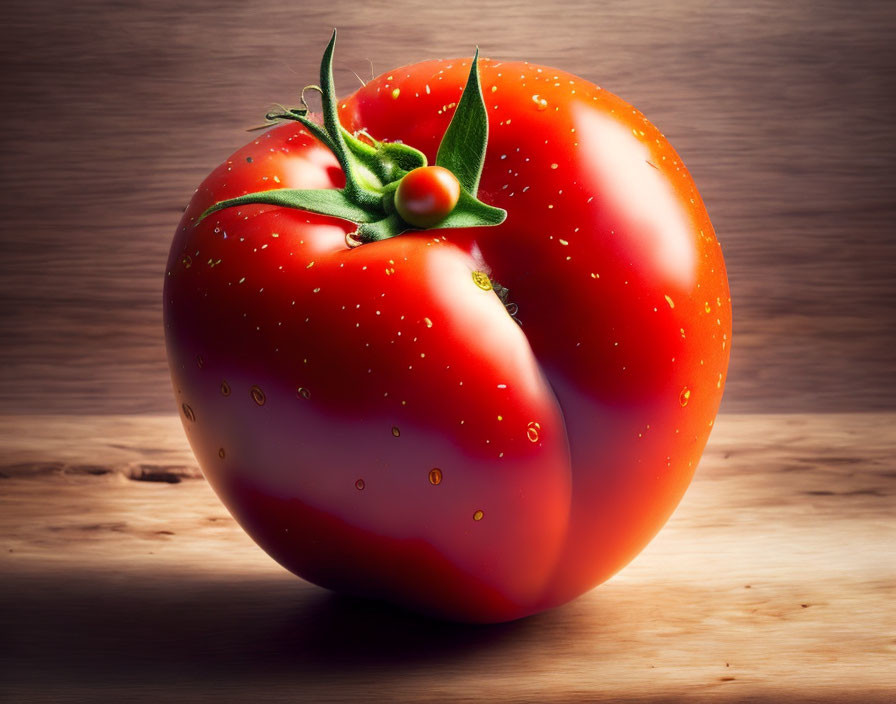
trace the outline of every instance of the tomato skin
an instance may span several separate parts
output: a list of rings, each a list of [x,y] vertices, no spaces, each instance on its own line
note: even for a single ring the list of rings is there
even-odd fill
[[[424,231],[347,249],[344,239],[352,223],[268,205],[222,210],[193,228],[196,216],[218,200],[274,187],[317,188],[343,185],[336,159],[297,125],[277,127],[240,150],[206,179],[190,203],[172,245],[165,290],[166,331],[172,376],[188,437],[209,482],[248,533],[285,567],[318,584],[336,590],[378,596],[440,617],[481,622],[510,620],[564,603],[614,574],[637,554],[667,520],[689,483],[720,403],[730,349],[731,311],[723,258],[700,196],[676,153],[657,130],[626,102],[574,76],[543,67],[479,60],[491,134],[478,197],[509,212],[506,223],[494,228]],[[365,129],[379,140],[401,140],[425,152],[431,164],[468,74],[470,60],[428,62],[389,72],[339,103],[341,120],[349,131]],[[523,327],[512,319],[495,293],[479,285],[491,280],[508,289]],[[428,479],[433,468],[441,470],[438,485]]]
[[[481,82],[489,117],[489,147],[480,187],[480,199],[509,211],[503,226],[469,235],[496,279],[509,289],[533,351],[561,405],[570,442],[573,493],[569,532],[543,607],[561,604],[609,577],[632,559],[664,524],[686,490],[706,442],[721,399],[730,352],[731,308],[724,262],[706,210],[690,175],[667,140],[642,114],[616,96],[565,72],[524,63],[480,61]],[[452,114],[447,107],[457,100],[470,60],[447,60],[390,71],[341,103],[344,124],[364,127],[381,138],[414,144],[431,158]],[[386,90],[400,89],[401,98],[393,102],[380,97]],[[463,234],[445,233],[463,246]],[[679,399],[686,388],[689,394],[684,407]],[[399,118],[413,111],[413,121]]]
[[[460,184],[452,172],[442,166],[425,166],[412,170],[401,179],[395,195],[395,206],[399,214],[410,225],[421,228],[429,228],[435,226],[451,213],[458,201],[460,194]]]

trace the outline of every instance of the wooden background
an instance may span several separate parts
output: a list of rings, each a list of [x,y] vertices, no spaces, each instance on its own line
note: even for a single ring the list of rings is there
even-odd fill
[[[896,200],[894,192],[896,85],[896,3],[859,0],[728,1],[564,0],[557,5],[518,1],[425,3],[420,0],[371,1],[151,0],[117,3],[107,0],[8,0],[0,32],[0,208],[3,214],[0,265],[0,410],[8,413],[173,412],[161,330],[161,287],[167,251],[182,209],[204,175],[249,139],[246,132],[273,102],[294,103],[301,87],[316,80],[320,55],[334,25],[341,31],[336,57],[337,89],[349,93],[365,75],[432,57],[469,55],[478,43],[484,55],[558,66],[591,80],[638,106],[667,135],[695,177],[726,253],[735,316],[731,371],[723,410],[730,412],[856,411],[893,409],[896,395]]]
[[[0,36],[0,530],[0,701],[300,700],[331,701],[664,701],[892,701],[896,696],[896,460],[896,257],[894,180],[896,84],[896,4],[863,0],[559,2],[285,1],[7,0]],[[485,55],[554,65],[588,78],[635,104],[665,132],[696,178],[726,253],[735,315],[732,364],[722,412],[694,484],[665,530],[633,564],[605,585],[562,609],[506,626],[473,629],[426,622],[373,605],[335,598],[288,575],[263,555],[235,525],[199,476],[174,414],[161,329],[161,282],[170,239],[185,202],[204,175],[238,146],[271,102],[295,103],[299,87],[315,80],[320,53],[334,25],[340,28],[335,75],[340,92],[351,92],[361,77],[431,57],[469,55],[477,43]]]

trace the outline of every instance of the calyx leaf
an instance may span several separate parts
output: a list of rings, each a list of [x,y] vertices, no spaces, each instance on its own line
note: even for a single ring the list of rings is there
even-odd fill
[[[328,215],[360,223],[369,223],[381,219],[382,215],[365,209],[357,205],[344,189],[311,189],[307,190],[289,189],[275,189],[266,191],[252,193],[217,203],[203,213],[203,218],[221,209],[250,204],[263,204],[294,208],[320,214]]]
[[[463,188],[472,196],[476,196],[483,167],[488,137],[488,123],[486,109],[480,86],[478,71],[478,59],[479,51],[477,47],[471,66],[470,74],[449,126],[444,135],[437,154],[436,165],[444,167],[453,172]]]
[[[492,226],[500,224],[506,219],[507,214],[505,210],[488,205],[478,200],[462,188],[459,200],[453,211],[443,220],[434,227],[438,229],[463,228],[486,226]]]

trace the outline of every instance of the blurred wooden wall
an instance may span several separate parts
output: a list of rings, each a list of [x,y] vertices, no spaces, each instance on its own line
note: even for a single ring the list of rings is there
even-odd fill
[[[436,56],[469,55],[477,44],[485,55],[555,65],[592,80],[636,105],[664,131],[691,170],[705,198],[727,257],[735,314],[732,367],[723,411],[892,410],[896,393],[894,316],[896,260],[893,186],[896,4],[852,0],[738,3],[565,0],[559,4],[502,1],[432,4],[417,0],[358,2],[311,0],[302,3],[225,0],[62,3],[8,0],[0,33],[0,210],[0,413],[173,412],[162,337],[160,295],[167,249],[182,208],[203,176],[243,142],[270,102],[295,102],[299,87],[315,80],[320,54],[334,25],[341,29],[335,69],[340,92],[353,91],[360,76]]]

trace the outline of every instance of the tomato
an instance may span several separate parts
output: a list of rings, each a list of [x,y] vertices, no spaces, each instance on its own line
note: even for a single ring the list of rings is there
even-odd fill
[[[703,202],[680,158],[658,130],[626,102],[578,77],[545,66],[479,59],[478,74],[488,122],[488,143],[477,191],[482,203],[506,210],[506,220],[495,226],[415,229],[379,240],[353,241],[359,226],[341,218],[255,202],[201,215],[218,202],[269,189],[340,189],[348,184],[340,161],[303,123],[277,125],[233,154],[202,183],[185,212],[171,248],[164,295],[166,336],[173,383],[187,436],[208,481],[240,524],[272,557],[299,576],[332,590],[381,598],[439,617],[474,622],[503,622],[563,604],[610,577],[632,559],[665,523],[686,490],[708,437],[722,396],[730,349],[731,307],[723,258]],[[390,71],[338,103],[339,118],[348,133],[364,132],[385,143],[411,145],[433,162],[471,71],[471,59],[430,61]],[[428,179],[423,188],[445,195],[440,181]]]
[[[460,184],[452,172],[442,166],[425,166],[416,168],[402,178],[396,190],[395,201],[396,209],[406,222],[417,227],[428,228],[436,225],[447,217],[457,204],[460,194]]]

